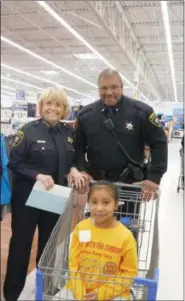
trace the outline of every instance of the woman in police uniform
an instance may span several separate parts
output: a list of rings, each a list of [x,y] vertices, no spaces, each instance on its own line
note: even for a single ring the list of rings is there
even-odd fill
[[[44,91],[40,97],[39,102],[39,111],[41,119],[26,124],[22,129],[18,131],[10,156],[9,166],[12,171],[13,175],[12,210],[12,235],[10,245],[7,267],[7,272],[4,287],[4,296],[7,301],[13,301],[17,300],[24,286],[27,273],[33,237],[37,226],[38,226],[38,246],[36,263],[38,263],[49,237],[59,217],[59,215],[27,206],[25,204],[32,189],[35,182],[38,181],[42,182],[46,189],[52,188],[54,184],[67,185],[66,175],[70,172],[72,165],[74,151],[73,146],[72,128],[59,120],[65,119],[69,114],[70,110],[65,91],[52,88]],[[84,176],[79,173],[74,167],[72,170],[76,185],[80,188],[84,183]]]

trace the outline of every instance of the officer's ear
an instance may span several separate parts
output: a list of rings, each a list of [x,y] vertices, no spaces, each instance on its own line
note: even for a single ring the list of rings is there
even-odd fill
[[[123,93],[123,82],[121,80],[121,85],[122,95]]]

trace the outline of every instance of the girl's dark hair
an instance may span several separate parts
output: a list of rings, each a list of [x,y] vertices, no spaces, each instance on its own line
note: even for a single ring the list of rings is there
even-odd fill
[[[112,183],[108,181],[104,180],[101,180],[91,184],[90,187],[88,195],[88,200],[90,199],[91,195],[95,190],[99,189],[104,188],[110,191],[112,195],[112,197],[116,200],[114,201],[119,202],[119,197],[118,190],[115,184]]]

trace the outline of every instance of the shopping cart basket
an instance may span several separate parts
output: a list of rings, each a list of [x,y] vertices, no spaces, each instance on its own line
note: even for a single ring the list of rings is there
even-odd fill
[[[56,289],[62,290],[67,280],[70,279],[70,273],[68,270],[68,253],[70,241],[70,236],[72,229],[78,222],[87,217],[88,208],[85,201],[85,196],[79,195],[73,190],[72,191],[64,212],[59,219],[54,229],[43,253],[39,263],[39,268],[36,274],[36,300],[71,300],[62,297],[62,293],[56,294]],[[157,269],[153,278],[154,279],[146,279],[146,275],[150,264],[150,253],[152,242],[152,232],[154,223],[154,219],[156,215],[157,200],[155,201],[146,202],[142,201],[140,196],[141,192],[140,188],[136,186],[116,183],[119,192],[120,210],[116,213],[116,217],[132,231],[137,234],[138,252],[139,276],[132,281],[132,287],[134,291],[134,298],[137,300],[156,300],[158,276],[158,271]],[[130,201],[134,204],[134,209],[131,214],[127,209],[127,208]],[[116,278],[114,282],[116,283]]]
[[[134,279],[121,277],[110,277],[110,275],[98,274],[99,275],[91,274],[87,274],[88,278],[93,278],[93,276],[106,279],[104,281],[100,280],[98,281],[96,279],[96,284],[99,282],[102,286],[104,283],[106,288],[111,288],[116,297],[114,297],[110,300],[126,300],[119,296],[118,295],[118,291],[120,292],[119,295],[122,295],[125,289],[130,290],[130,295],[128,300],[139,300],[154,301],[156,300],[158,281],[158,269],[156,269],[154,279],[150,279],[139,277],[135,277]],[[71,290],[67,288],[68,286],[68,282],[72,280],[76,281],[81,280],[86,276],[84,272],[82,277],[77,276],[74,278],[70,276],[73,272],[68,270],[60,270],[59,279],[58,285],[61,289],[56,292],[51,290],[52,280],[53,282],[53,276],[47,271],[44,273],[37,269],[37,276],[36,283],[37,287],[36,294],[36,300],[59,300],[57,301],[66,300],[70,301],[75,300],[74,296]],[[79,289],[76,283],[76,290],[79,294]],[[86,282],[91,282],[94,280],[87,280]],[[105,297],[107,301],[107,299],[105,292]],[[59,272],[59,271],[55,270],[55,272]],[[132,289],[129,288],[132,286]],[[98,294],[98,288],[97,291]]]
[[[177,191],[178,194],[180,190],[180,189],[184,189],[184,152],[182,148],[180,150],[180,174],[178,182]]]

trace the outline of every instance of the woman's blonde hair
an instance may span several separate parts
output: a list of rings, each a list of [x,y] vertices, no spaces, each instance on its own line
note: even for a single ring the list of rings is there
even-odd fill
[[[43,104],[45,101],[58,101],[63,107],[61,118],[62,119],[68,118],[70,114],[70,106],[68,100],[67,95],[63,89],[55,88],[49,88],[44,90],[41,94],[38,101],[39,111],[40,116],[42,116],[42,112]]]

